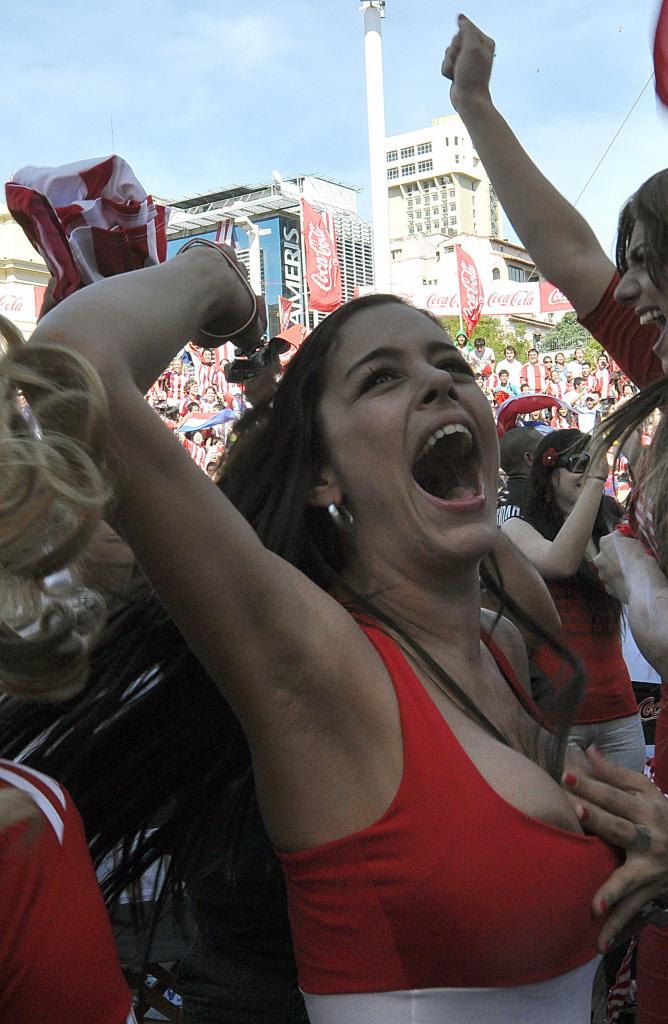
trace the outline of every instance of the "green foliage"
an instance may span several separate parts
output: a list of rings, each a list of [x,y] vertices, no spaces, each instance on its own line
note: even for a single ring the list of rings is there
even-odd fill
[[[512,345],[516,350],[517,358],[522,362],[526,361],[528,345],[524,337],[524,327],[520,327],[516,330],[505,331],[498,317],[487,315],[480,318],[469,340],[472,344],[474,339],[478,337],[484,338],[488,346],[492,348],[498,361],[505,358],[504,351],[506,345]],[[441,324],[454,340],[456,333],[461,329],[458,316],[447,316],[440,318]]]
[[[585,350],[586,358],[591,354],[595,357],[600,353],[601,349],[592,336],[577,320],[576,312],[567,312],[551,331],[548,337],[551,350],[570,352],[579,347]]]

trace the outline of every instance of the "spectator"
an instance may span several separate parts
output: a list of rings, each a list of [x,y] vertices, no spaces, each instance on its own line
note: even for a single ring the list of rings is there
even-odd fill
[[[528,384],[530,391],[544,393],[547,382],[547,371],[544,365],[539,364],[539,354],[537,348],[532,348],[528,350],[528,362],[522,367],[520,377],[522,382]]]
[[[522,366],[516,355],[516,349],[511,345],[506,345],[504,352],[504,359],[499,362],[497,366],[497,374],[504,368],[508,371],[510,383],[519,390],[521,382],[520,377]]]

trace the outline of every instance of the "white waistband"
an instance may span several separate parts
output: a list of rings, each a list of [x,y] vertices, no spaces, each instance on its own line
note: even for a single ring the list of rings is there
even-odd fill
[[[543,982],[508,988],[441,988],[353,994],[319,995],[303,993],[311,1024],[589,1024],[591,1017],[592,983],[601,958],[597,957],[588,963],[565,974]]]

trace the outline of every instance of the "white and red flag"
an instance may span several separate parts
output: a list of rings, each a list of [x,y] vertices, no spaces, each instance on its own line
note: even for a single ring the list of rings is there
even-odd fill
[[[456,254],[461,316],[464,322],[466,335],[470,337],[480,317],[484,299],[480,277],[475,263],[470,256],[460,245],[456,244],[455,249]]]
[[[53,299],[57,302],[84,286],[102,278],[163,262],[166,257],[166,233],[167,211],[147,194],[126,162],[116,155],[105,158],[82,161],[57,167],[23,167],[5,187],[8,209],[46,263],[54,279]]]
[[[663,0],[659,13],[656,27],[653,52],[654,60],[655,82],[656,93],[662,103],[668,107],[668,0]]]
[[[281,332],[286,331],[291,327],[291,317],[293,306],[293,300],[292,300],[279,295],[279,310],[280,328]]]
[[[234,221],[233,218],[226,218],[219,222],[217,228],[215,242],[225,244],[232,248],[236,248],[236,241]]]
[[[304,240],[306,263],[306,273],[310,307],[315,310],[330,313],[342,304],[342,289],[339,260],[337,253],[335,229],[332,214],[326,211],[319,213],[302,198],[302,229]]]

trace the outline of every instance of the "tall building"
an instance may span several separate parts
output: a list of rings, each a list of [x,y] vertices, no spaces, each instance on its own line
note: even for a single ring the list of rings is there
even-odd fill
[[[457,114],[433,119],[432,126],[386,138],[386,157],[390,228],[390,236],[392,240],[415,234],[454,236],[463,233],[476,235],[500,237],[502,230],[502,209],[462,120]]]
[[[173,255],[188,237],[199,236],[214,239],[219,225],[229,219],[233,221],[237,254],[240,261],[249,267],[252,223],[259,233],[261,284],[267,307],[269,335],[280,333],[279,296],[292,300],[291,322],[305,325],[310,329],[325,315],[309,309],[301,234],[300,198],[332,213],[336,236],[344,302],[374,285],[372,227],[357,214],[357,188],[321,177],[303,175],[286,181],[277,175],[272,183],[253,186],[235,186],[213,193],[185,198],[174,202],[163,200],[170,208],[168,228],[168,256]]]

